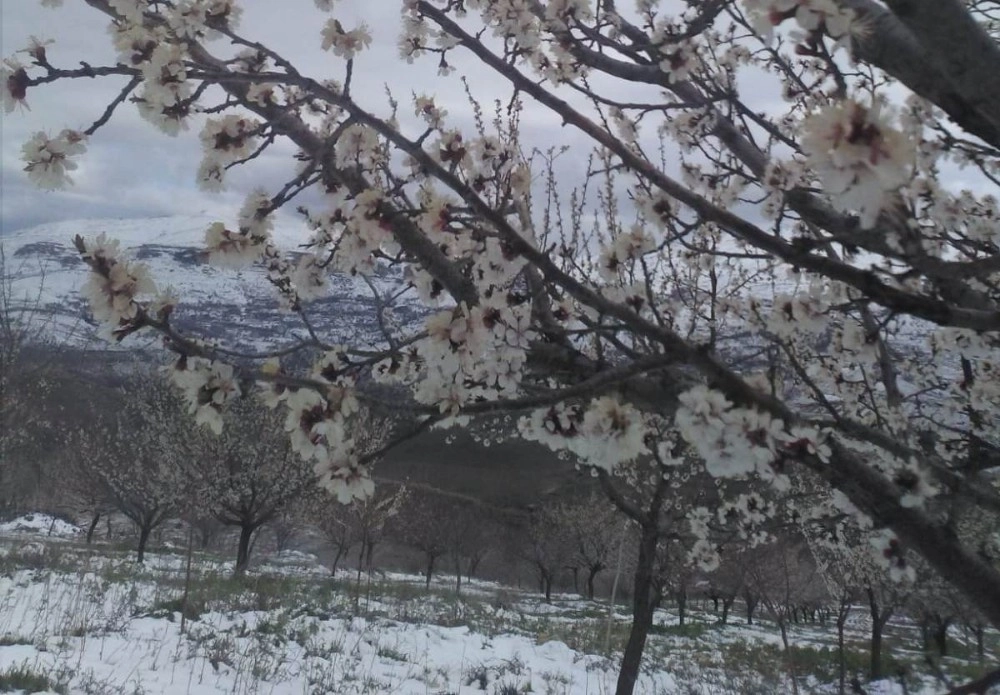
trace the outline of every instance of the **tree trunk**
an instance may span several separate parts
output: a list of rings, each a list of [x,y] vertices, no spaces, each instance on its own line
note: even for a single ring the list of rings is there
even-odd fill
[[[604,568],[599,565],[595,565],[588,568],[587,587],[587,593],[588,599],[593,600],[595,595],[595,581],[597,574]]]
[[[478,569],[479,566],[485,556],[485,553],[473,555],[469,560],[469,564],[467,566],[466,578],[467,582],[471,582]]]
[[[652,621],[657,602],[654,596],[653,577],[658,530],[654,524],[646,524],[642,529],[639,547],[638,560],[634,577],[633,598],[633,620],[628,640],[622,659],[615,695],[632,695],[638,678],[642,656]]]
[[[872,625],[870,664],[870,680],[879,680],[882,676],[882,664],[881,660],[883,629],[891,613],[880,611],[877,599],[872,588],[868,586],[867,590]]]
[[[199,549],[203,552],[208,550],[213,538],[213,534],[212,530],[206,527],[199,529]]]
[[[950,620],[944,620],[939,622],[933,632],[934,643],[939,655],[942,657],[947,657],[947,633],[950,626]]]
[[[789,651],[788,628],[788,623],[787,618],[776,613],[776,616],[783,648],[783,651],[787,654]]]
[[[151,524],[148,523],[140,526],[138,543],[137,548],[137,563],[144,563],[145,552],[152,530]]]
[[[683,627],[685,623],[687,596],[686,588],[683,587],[675,592],[675,598],[677,605],[679,624],[679,626]]]
[[[850,603],[846,597],[841,599],[836,620],[837,636],[838,664],[838,695],[845,695],[846,679],[845,628],[850,609]]]
[[[731,596],[722,596],[722,607],[721,624],[726,625],[727,623],[729,612],[735,600],[735,594]]]
[[[882,640],[882,627],[877,620],[872,623],[870,666],[870,680],[877,680],[881,678],[881,662]]]
[[[243,576],[249,566],[250,554],[250,546],[253,533],[255,529],[253,525],[244,525],[240,527],[240,535],[238,544],[237,557],[234,573],[235,576]]]
[[[978,623],[972,627],[976,641],[977,657],[979,662],[983,662],[985,657],[985,647],[984,643],[985,629],[985,625],[982,623]]]
[[[544,585],[544,591],[545,599],[546,603],[551,604],[551,597],[553,581],[553,575],[546,573],[543,579]]]
[[[360,595],[360,584],[364,563],[367,541],[363,539],[361,543],[361,547],[359,551],[356,581],[356,589],[359,598]]]
[[[459,595],[461,591],[462,579],[462,572],[461,561],[460,557],[456,556],[454,560],[454,565],[456,581],[456,595]]]
[[[331,577],[335,576],[339,563],[340,559],[346,554],[346,550],[340,546],[338,546],[331,565]]]
[[[433,572],[435,561],[435,556],[432,554],[427,554],[427,561],[425,575],[425,589],[429,590],[430,588]]]
[[[101,517],[101,511],[96,511],[93,515],[87,531],[86,538],[86,544],[89,545],[92,543],[96,528],[98,524]]]
[[[758,600],[759,599],[748,591],[744,591],[744,598],[746,606],[746,621],[747,625],[753,625],[753,616]]]

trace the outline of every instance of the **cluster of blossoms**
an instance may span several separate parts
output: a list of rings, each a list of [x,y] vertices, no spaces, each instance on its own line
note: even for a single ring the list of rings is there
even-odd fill
[[[646,227],[642,225],[635,225],[627,232],[620,234],[613,239],[611,243],[602,248],[599,260],[599,269],[602,278],[609,281],[614,281],[619,279],[621,271],[626,270],[636,261],[646,254],[650,253],[656,249],[656,241],[650,234]]]
[[[650,432],[640,411],[614,396],[603,396],[591,400],[586,406],[561,403],[546,409],[536,410],[519,420],[519,431],[526,439],[539,442],[556,451],[569,451],[585,464],[612,472],[620,465],[631,461],[648,452],[647,436]]]
[[[239,268],[247,266],[260,260],[268,249],[273,222],[270,216],[271,200],[262,190],[251,192],[239,213],[239,231],[232,231],[219,221],[209,226],[205,236],[205,244],[210,262],[221,266]]]
[[[370,275],[375,271],[377,257],[381,251],[392,256],[399,249],[381,212],[384,195],[379,189],[372,188],[355,195],[350,201],[335,199],[332,211],[326,218],[333,224],[318,231],[317,239],[321,238],[327,246],[332,246],[336,251],[333,257],[333,269],[353,275]]]
[[[794,18],[800,28],[809,34],[821,33],[836,39],[842,39],[848,35],[852,28],[855,17],[853,10],[843,7],[833,0],[743,0],[756,32],[769,39],[775,27],[790,19]]]
[[[156,288],[144,265],[124,258],[117,241],[111,240],[101,233],[95,240],[90,241],[77,237],[76,242],[82,258],[91,268],[84,291],[89,301],[94,317],[113,332],[129,326],[138,315],[139,306],[136,300],[137,296],[156,292]]]
[[[691,152],[698,146],[701,140],[710,135],[715,125],[717,117],[713,108],[705,107],[679,110],[663,121],[658,128],[659,132],[675,141],[683,153]]]
[[[290,280],[298,299],[308,301],[316,299],[325,295],[329,286],[327,270],[323,259],[314,253],[307,253],[300,256],[290,276]]]
[[[661,70],[668,75],[668,80],[671,84],[686,81],[695,70],[697,66],[697,55],[696,44],[689,40],[683,40],[679,42],[668,42],[658,46],[659,53],[663,56],[659,65]]]
[[[354,124],[345,129],[337,140],[335,153],[338,166],[342,167],[360,164],[370,168],[377,165],[385,160],[385,154],[376,131],[366,125]]]
[[[419,402],[436,405],[442,414],[455,414],[464,404],[481,399],[492,399],[515,392],[519,383],[529,338],[530,310],[526,305],[510,306],[505,303],[485,303],[472,307],[463,305],[431,315],[426,321],[427,337],[416,344],[416,353],[422,368],[419,374],[397,374],[397,380],[420,376],[414,387],[414,396]]]
[[[700,385],[681,394],[675,420],[678,430],[704,461],[709,475],[720,478],[744,478],[751,475],[770,483],[779,491],[787,490],[790,483],[788,476],[775,470],[774,464],[785,457],[809,455],[825,460],[832,454],[825,434],[814,428],[794,427],[786,429],[784,422],[756,409],[736,407],[721,393]]]
[[[174,5],[172,11],[168,13],[168,24],[176,36],[183,39],[196,40],[206,35],[207,27],[219,23],[224,23],[234,28],[238,23],[242,10],[236,3],[236,0],[183,0]]]
[[[924,189],[922,193],[933,200],[927,211],[928,218],[943,228],[968,236],[972,240],[988,246],[1000,244],[1000,207],[996,198],[991,195],[977,197],[967,190],[963,190],[956,196],[951,195],[928,179],[920,179]]]
[[[72,180],[68,173],[77,169],[78,165],[70,157],[84,153],[86,136],[78,131],[65,129],[58,136],[50,138],[45,132],[37,132],[22,148],[22,160],[27,163],[24,169],[32,182],[44,190],[56,190],[71,184]]]
[[[187,127],[187,118],[191,111],[190,101],[194,92],[187,78],[187,69],[184,63],[184,50],[176,43],[163,42],[157,45],[148,58],[142,61],[142,89],[137,102],[140,115],[168,135],[176,135]]]
[[[111,29],[115,45],[121,61],[139,68],[142,76],[142,88],[136,100],[140,115],[166,134],[173,136],[187,128],[187,118],[192,110],[193,87],[187,78],[186,53],[182,43],[173,38],[165,26],[145,23],[140,18],[137,22],[125,19],[111,25]]]
[[[745,494],[741,494],[729,502],[720,506],[717,510],[717,516],[719,523],[734,528],[738,536],[749,543],[751,548],[769,542],[773,538],[764,527],[765,523],[774,518],[776,511],[774,505],[762,497],[759,493],[753,492]]]
[[[260,128],[260,123],[247,117],[231,114],[219,119],[208,119],[200,135],[205,154],[198,171],[197,179],[203,190],[216,191],[222,190],[226,168],[233,163],[246,158],[252,153],[257,145]]]
[[[729,478],[740,478],[756,472],[766,479],[775,478],[771,468],[784,427],[783,422],[757,410],[737,408],[720,392],[699,385],[679,395],[680,406],[675,416],[675,423],[680,433],[695,449],[705,462],[707,471],[714,477]]]
[[[286,407],[285,428],[289,435],[292,449],[305,460],[312,463],[319,484],[345,503],[357,498],[366,498],[375,489],[368,467],[359,463],[356,441],[350,434],[350,422],[359,415],[360,406],[354,394],[354,382],[342,372],[347,365],[346,354],[341,350],[334,349],[324,354],[313,367],[313,376],[331,383],[322,394],[312,389],[286,388],[277,383],[262,384],[265,403],[272,408],[283,402]],[[277,365],[270,364],[268,371],[277,371]]]
[[[894,533],[888,529],[883,529],[872,534],[870,541],[876,565],[888,573],[891,580],[902,583],[907,582],[912,583],[916,578],[916,573],[914,567],[906,559],[903,547]]]
[[[705,572],[712,572],[718,568],[721,563],[721,557],[718,546],[710,540],[711,526],[713,515],[707,507],[695,507],[689,511],[687,517],[689,528],[695,539],[688,552],[688,561],[695,566]]]
[[[815,336],[820,334],[828,328],[828,319],[826,314],[829,307],[823,283],[814,283],[807,294],[800,293],[792,295],[779,294],[774,297],[771,312],[766,321],[766,329],[778,338],[787,339],[797,332]]]
[[[227,403],[240,395],[240,388],[234,377],[233,366],[203,358],[182,356],[173,367],[168,368],[171,379],[181,391],[189,407],[189,412],[195,415],[196,423],[206,425],[217,434],[221,434],[223,426],[223,414]]]
[[[322,50],[331,50],[336,55],[348,60],[353,59],[360,51],[365,49],[371,44],[372,38],[367,26],[363,25],[349,31],[345,30],[338,19],[329,19],[322,31]]]
[[[911,175],[914,153],[914,144],[899,131],[893,128],[881,104],[877,100],[870,108],[847,99],[822,108],[803,121],[801,145],[810,166],[820,179],[834,206],[843,211],[858,211],[863,228],[873,227],[879,214],[889,206],[893,193],[906,183]]]
[[[414,114],[424,120],[430,128],[441,129],[444,123],[444,119],[447,114],[446,110],[437,106],[433,96],[422,95],[414,97]]]
[[[767,193],[767,198],[762,202],[761,209],[766,219],[776,220],[784,204],[784,193],[806,183],[806,170],[804,162],[795,159],[781,162],[770,160],[761,179],[762,186]]]
[[[245,267],[260,259],[263,249],[263,241],[258,237],[253,237],[244,232],[228,230],[222,222],[216,222],[209,226],[205,236],[205,243],[208,253],[209,262],[221,266],[227,266],[236,268]]]

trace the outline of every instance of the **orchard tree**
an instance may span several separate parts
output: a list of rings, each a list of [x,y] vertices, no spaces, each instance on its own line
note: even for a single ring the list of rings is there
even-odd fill
[[[238,0],[76,0],[107,16],[118,61],[55,65],[38,39],[6,61],[0,81],[7,112],[28,106],[36,90],[82,78],[116,80],[122,89],[85,128],[35,134],[22,150],[27,176],[46,189],[64,187],[91,141],[112,136],[115,111],[128,102],[167,136],[197,128],[205,156],[191,168],[206,191],[223,189],[230,168],[254,165],[292,145],[295,171],[283,186],[251,193],[237,219],[209,226],[204,240],[211,262],[260,265],[307,335],[274,352],[310,355],[275,367],[260,354],[200,340],[211,328],[183,330],[172,319],[179,298],[157,293],[155,279],[107,237],[75,240],[91,272],[86,288],[94,315],[118,341],[138,332],[159,332],[179,360],[175,376],[199,422],[220,431],[227,406],[248,380],[268,383],[289,414],[292,447],[319,468],[323,484],[345,499],[371,494],[370,464],[403,436],[360,454],[351,427],[360,404],[417,415],[413,433],[497,411],[526,411],[521,432],[608,474],[656,450],[664,422],[672,423],[707,474],[724,481],[755,480],[779,489],[810,477],[835,491],[836,511],[880,529],[873,553],[885,571],[904,572],[913,550],[1000,627],[1000,570],[954,535],[928,502],[1000,509],[1000,496],[988,476],[1000,463],[996,427],[1000,402],[1000,281],[996,189],[1000,146],[1000,28],[994,3],[981,0],[728,0],[684,4],[663,0],[401,0],[397,50],[404,61],[435,65],[443,77],[466,67],[497,102],[492,120],[476,100],[462,121],[403,69],[384,107],[364,97],[363,85],[397,78],[378,72],[378,50],[366,25],[344,26],[332,0],[316,0],[319,11],[335,13],[314,35],[315,46],[332,54],[315,76],[267,38],[242,35]],[[403,267],[414,295],[434,311],[413,329],[381,319],[382,343],[335,345],[312,329],[310,301],[326,292],[332,273],[372,274],[383,265]],[[277,247],[271,235],[277,210],[294,200],[313,232],[297,255]],[[565,126],[533,149],[521,127],[548,118]],[[370,382],[390,383],[407,396],[387,397]],[[631,693],[635,682],[625,678],[617,693]]]
[[[138,536],[136,549],[138,562],[143,563],[150,535],[165,522],[179,515],[191,492],[185,466],[191,455],[190,437],[194,427],[193,420],[184,413],[178,396],[165,381],[149,374],[139,374],[119,389],[121,406],[117,412],[81,430],[70,442],[77,452],[74,468],[78,474],[93,477],[93,485],[98,486],[97,500],[104,496],[110,506],[134,523]]]
[[[461,592],[462,576],[471,580],[483,559],[495,548],[498,529],[493,519],[494,511],[473,499],[457,494],[450,494],[430,486],[413,484],[399,511],[392,520],[390,536],[423,553],[425,586],[428,590],[438,560],[448,558],[455,574],[456,592]]]
[[[552,506],[533,510],[525,525],[522,551],[524,560],[533,568],[539,583],[539,589],[544,596],[546,602],[551,603],[553,586],[561,574],[571,567],[575,553],[575,539],[565,523],[565,517],[560,512],[558,507]]]
[[[275,521],[284,513],[291,512],[307,490],[316,486],[315,475],[312,469],[292,448],[281,415],[270,411],[259,400],[249,397],[235,400],[226,411],[227,425],[218,436],[210,432],[200,432],[191,449],[191,454],[186,464],[194,493],[188,503],[206,511],[222,524],[240,530],[234,572],[238,575],[244,574],[249,565],[253,540],[264,525]]]
[[[54,466],[59,482],[59,494],[74,513],[86,513],[89,517],[85,539],[88,545],[92,543],[98,524],[102,518],[115,511],[114,497],[111,490],[97,469],[95,462],[107,455],[107,441],[103,438],[97,438],[90,429],[80,429],[67,432],[61,442],[65,453]],[[99,430],[108,434],[108,430]]]
[[[593,601],[595,593],[595,580],[600,573],[614,566],[622,533],[623,518],[611,502],[595,493],[585,498],[570,501],[559,505],[557,513],[561,516],[561,525],[565,527],[570,535],[575,552],[572,562],[574,573],[581,569],[585,572],[586,596]]]
[[[497,511],[475,501],[471,502],[457,502],[452,511],[453,525],[447,538],[448,551],[456,579],[456,594],[461,591],[462,579],[463,575],[469,582],[474,577],[482,562],[495,548],[497,536],[506,530],[497,520]]]
[[[828,592],[838,605],[836,624],[838,635],[838,653],[840,673],[840,690],[843,691],[845,683],[844,631],[850,610],[856,603],[867,609],[871,629],[869,640],[869,678],[874,681],[882,677],[884,633],[889,620],[900,613],[912,596],[917,575],[913,565],[894,565],[888,574],[870,551],[870,547],[880,547],[885,541],[876,530],[856,528],[842,521],[825,530],[817,526],[808,527],[805,536],[816,562],[816,570]]]
[[[20,511],[21,505],[30,503],[28,497],[44,486],[37,463],[47,457],[45,442],[51,441],[60,429],[57,419],[58,398],[52,398],[61,375],[58,368],[60,352],[71,331],[58,341],[51,330],[58,323],[45,304],[45,276],[43,268],[25,267],[25,263],[8,257],[5,247],[0,242],[0,515]],[[27,291],[24,284],[14,281],[27,274],[38,277],[38,285]],[[67,331],[67,325],[58,327]]]
[[[333,558],[331,562],[331,576],[335,576],[341,560],[347,558],[351,550],[360,540],[360,534],[354,518],[354,508],[351,504],[336,504],[325,491],[317,489],[306,493],[307,506],[309,518],[323,536],[325,540],[333,546]]]
[[[393,526],[392,536],[406,545],[418,551],[423,555],[425,583],[425,589],[429,590],[436,564],[448,549],[448,534],[455,521],[451,513],[454,502],[442,496],[417,489],[413,491],[405,501]]]

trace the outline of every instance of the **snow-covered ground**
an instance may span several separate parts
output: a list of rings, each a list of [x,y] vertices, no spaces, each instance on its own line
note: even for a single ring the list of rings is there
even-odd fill
[[[64,520],[42,513],[27,514],[5,522],[0,522],[0,535],[15,535],[19,534],[38,535],[43,535],[51,537],[70,538],[77,536],[82,532],[80,528]]]
[[[67,532],[49,537],[53,519],[34,514],[32,519],[0,528],[0,692],[10,673],[32,674],[52,692],[117,694],[302,693],[498,694],[543,693],[552,695],[614,692],[618,661],[628,626],[624,605],[617,608],[609,631],[607,604],[559,594],[549,606],[536,595],[488,582],[471,582],[457,598],[447,576],[426,591],[421,577],[390,573],[356,583],[352,572],[331,579],[311,554],[287,553],[266,560],[242,582],[230,579],[231,563],[196,553],[188,595],[184,600],[186,565],[184,554],[151,553],[144,567],[136,567],[128,553],[105,547],[88,548]],[[776,630],[769,624],[716,626],[716,615],[693,609],[683,629],[672,611],[660,611],[636,692],[651,695],[735,695],[791,692]],[[836,693],[832,629],[817,626],[795,626],[792,640],[815,658],[815,673],[798,673],[800,693]],[[862,650],[867,624],[861,611],[852,617],[848,640]],[[930,676],[909,681],[912,695],[946,692]],[[887,681],[865,686],[870,694],[904,693],[901,686]],[[950,673],[974,673],[976,665],[952,660]]]

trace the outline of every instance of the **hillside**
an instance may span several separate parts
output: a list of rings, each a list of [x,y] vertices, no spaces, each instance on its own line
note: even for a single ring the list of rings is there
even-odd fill
[[[76,234],[92,237],[105,232],[146,265],[160,287],[172,287],[181,301],[174,315],[179,327],[194,329],[225,344],[245,350],[261,350],[288,343],[304,329],[299,319],[279,308],[275,293],[258,267],[238,271],[218,268],[205,262],[201,249],[205,230],[214,219],[203,215],[136,219],[92,219],[43,225],[7,234],[2,239],[15,299],[39,307],[38,319],[48,322],[43,331],[64,348],[59,359],[68,368],[84,365],[102,373],[133,358],[137,348],[154,361],[164,354],[154,336],[139,335],[128,339],[122,347],[99,338],[80,291],[88,272],[71,243]],[[457,494],[479,498],[491,504],[521,508],[536,503],[539,496],[573,485],[580,479],[571,465],[557,460],[547,449],[521,441],[487,448],[467,434],[435,431],[404,444],[383,462],[376,473],[379,478],[425,484]],[[379,336],[371,290],[361,279],[343,276],[332,278],[329,295],[310,304],[310,317],[318,331],[331,341],[350,339],[355,344],[378,344]],[[292,250],[306,238],[307,230],[302,226],[277,227],[274,240],[283,248]],[[405,297],[395,313],[404,325],[418,322],[422,310]],[[382,292],[400,290],[403,278],[385,273],[373,283]]]
[[[301,320],[280,309],[275,294],[260,267],[237,270],[220,268],[207,264],[202,251],[205,230],[216,219],[205,216],[176,216],[132,219],[92,219],[41,225],[1,236],[15,298],[30,303],[37,302],[53,322],[52,331],[79,346],[93,343],[97,332],[87,316],[86,304],[80,293],[88,271],[71,243],[74,236],[94,237],[103,233],[116,240],[136,258],[147,265],[160,290],[170,288],[181,300],[175,313],[175,321],[180,328],[210,329],[208,337],[246,349],[263,349],[288,343],[292,337],[305,332]],[[371,289],[359,278],[332,276],[328,295],[310,304],[310,315],[317,329],[331,340],[348,338],[365,343],[378,342],[379,334],[372,309],[375,303]],[[294,222],[275,229],[275,243],[291,252],[308,237],[305,226]],[[402,278],[387,273],[373,280],[380,293],[401,288]],[[403,324],[418,317],[416,306],[403,302],[396,313]],[[126,347],[142,344],[143,336],[127,341]]]

